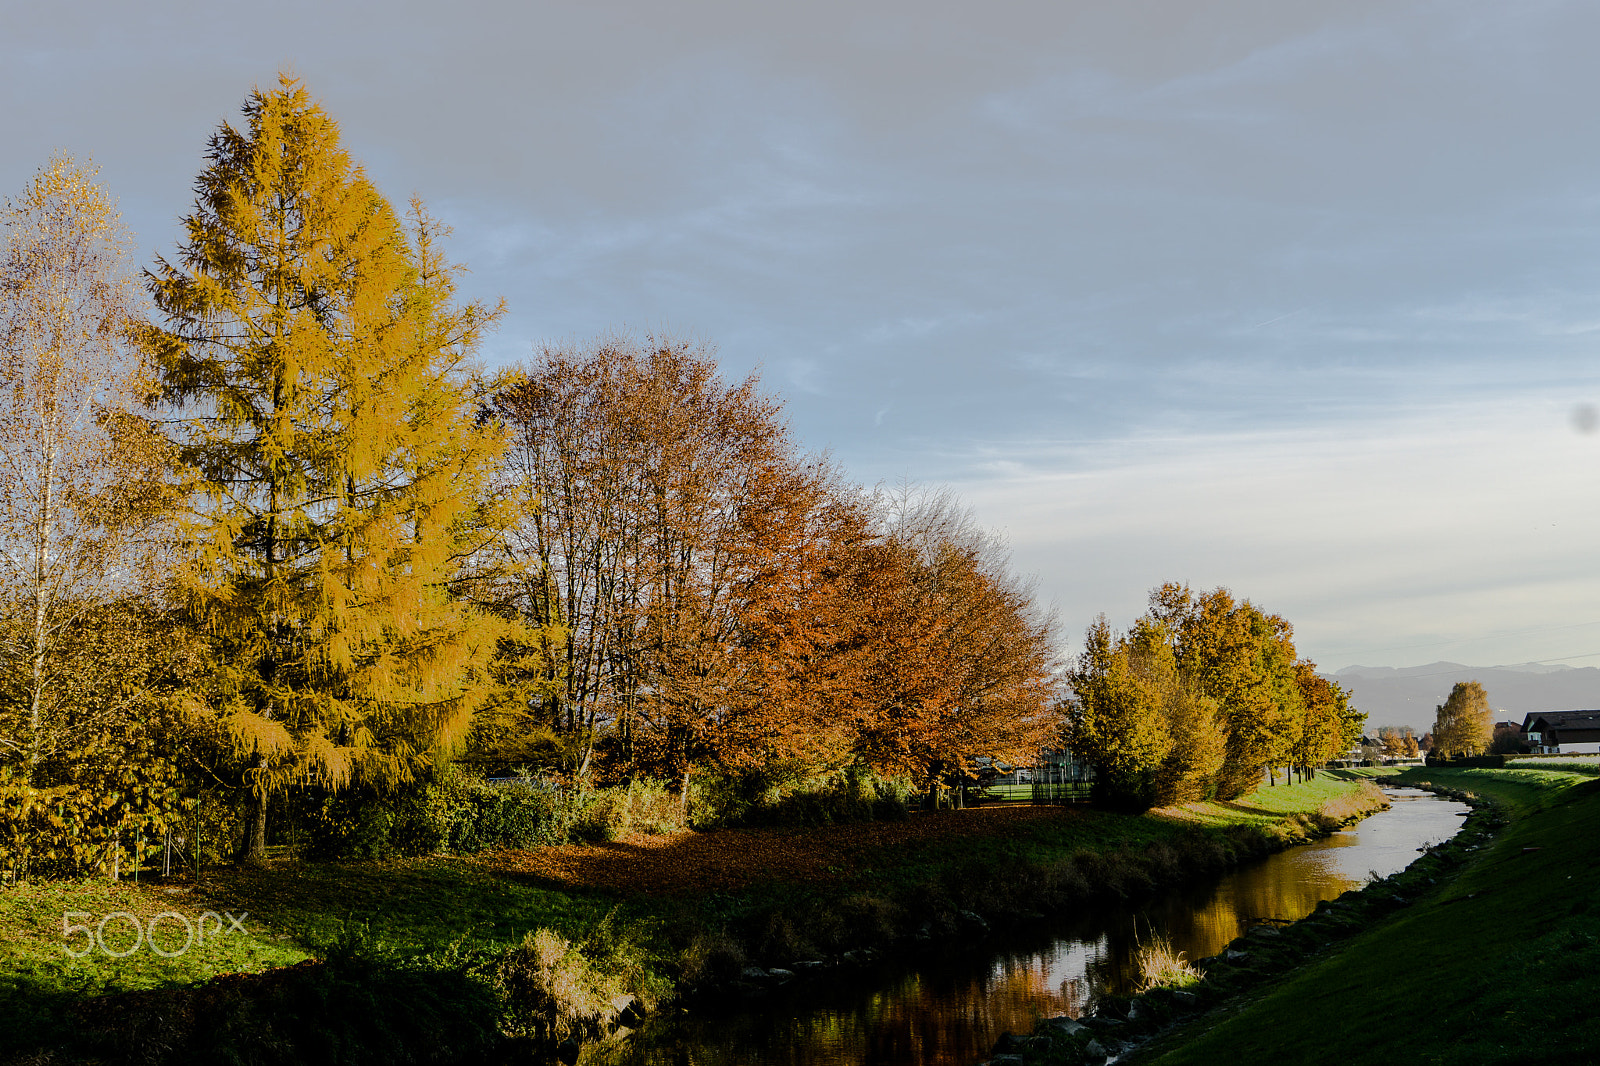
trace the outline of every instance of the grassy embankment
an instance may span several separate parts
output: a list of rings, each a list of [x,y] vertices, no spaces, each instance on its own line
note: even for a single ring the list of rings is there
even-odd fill
[[[1600,972],[1600,780],[1553,765],[1546,769],[1411,769],[1398,777],[1400,783],[1427,783],[1488,798],[1507,823],[1496,835],[1462,845],[1459,873],[1439,872],[1426,894],[1265,991],[1194,1022],[1140,1052],[1135,1061],[1172,1066],[1195,1063],[1374,1062],[1477,1064],[1545,1061],[1600,1062],[1600,1030],[1593,1018],[1595,975]]]
[[[996,922],[1108,895],[1132,895],[1305,839],[1374,805],[1358,773],[1325,774],[1308,783],[1264,788],[1233,804],[1206,803],[1136,816],[1086,809],[985,808],[912,817],[908,824],[733,831],[551,850],[551,856],[604,857],[606,865],[553,867],[537,853],[435,858],[377,863],[283,863],[267,871],[216,869],[199,886],[89,882],[23,885],[0,892],[0,1019],[0,1053],[66,1040],[68,1031],[94,1033],[96,1018],[139,1014],[137,995],[110,1012],[84,1009],[87,998],[119,992],[180,989],[219,974],[266,970],[314,957],[361,969],[368,984],[443,973],[434,998],[441,1012],[464,997],[482,1027],[486,962],[539,927],[552,929],[597,954],[624,952],[645,998],[657,999],[726,981],[748,963],[774,964],[830,956],[916,934],[961,934],[964,911]],[[66,911],[90,914],[72,921],[95,925],[108,913],[176,911],[193,921],[205,910],[249,916],[179,956],[167,960],[143,947],[120,960],[96,951],[69,959],[62,924]],[[618,873],[648,854],[680,873],[668,892]],[[198,993],[151,991],[148,1006],[182,1018],[196,1013],[172,1005]],[[131,924],[115,918],[104,929],[108,948],[119,952],[134,942]],[[340,996],[322,988],[308,998],[350,1010],[351,980],[342,980]],[[158,941],[169,952],[183,943],[183,927],[168,919]],[[729,874],[730,854],[747,866]],[[827,862],[781,862],[795,855]],[[249,1025],[232,1026],[247,1041]]]

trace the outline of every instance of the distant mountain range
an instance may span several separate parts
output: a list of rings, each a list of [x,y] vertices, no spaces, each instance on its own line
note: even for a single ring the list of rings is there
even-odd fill
[[[1431,731],[1436,707],[1444,702],[1456,681],[1478,681],[1485,689],[1497,720],[1521,721],[1527,713],[1539,711],[1600,708],[1600,668],[1530,663],[1516,666],[1475,667],[1449,662],[1438,662],[1422,666],[1402,668],[1350,666],[1327,676],[1351,693],[1353,705],[1368,714],[1368,731],[1384,725],[1411,726],[1420,733]]]

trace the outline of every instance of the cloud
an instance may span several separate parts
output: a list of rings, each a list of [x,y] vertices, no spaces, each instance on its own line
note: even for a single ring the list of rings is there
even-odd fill
[[[1573,433],[1555,402],[1520,396],[1509,402],[1450,406],[1338,436],[1321,429],[1109,442],[1089,447],[1019,446],[1008,455],[974,464],[983,472],[958,484],[981,518],[1006,526],[1019,566],[1036,571],[1067,617],[1083,623],[1102,610],[1124,623],[1142,610],[1145,592],[1165,580],[1227,586],[1295,623],[1301,650],[1327,665],[1405,660],[1417,640],[1473,644],[1508,628],[1568,625],[1592,618],[1600,589],[1592,531],[1600,525],[1600,494],[1591,489],[1600,460],[1600,441]],[[1499,662],[1556,654],[1538,635],[1503,639]]]

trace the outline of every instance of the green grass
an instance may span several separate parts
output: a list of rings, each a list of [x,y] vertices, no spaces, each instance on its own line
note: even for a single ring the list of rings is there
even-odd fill
[[[1289,1062],[1489,1064],[1548,1061],[1555,1052],[1569,1062],[1600,1062],[1600,1027],[1593,1024],[1594,976],[1600,969],[1600,784],[1588,775],[1559,770],[1418,768],[1399,775],[1398,783],[1427,782],[1492,798],[1512,820],[1452,881],[1349,942],[1335,955],[1307,966],[1225,1018],[1208,1017],[1191,1028],[1207,1030],[1159,1057],[1138,1059],[1168,1066],[1191,1063],[1281,1063]]]
[[[1174,819],[1205,826],[1220,826],[1244,824],[1267,825],[1291,814],[1317,810],[1321,805],[1350,795],[1353,785],[1372,779],[1393,777],[1395,769],[1387,767],[1322,770],[1312,780],[1274,786],[1263,786],[1251,793],[1234,801],[1204,801],[1165,811],[1153,812],[1154,816]]]
[[[174,912],[194,923],[209,906],[200,904],[191,894],[171,895],[150,888],[102,882],[46,882],[21,884],[0,893],[0,926],[8,935],[0,947],[0,995],[7,986],[34,985],[92,994],[109,990],[129,990],[189,984],[220,973],[253,971],[296,962],[307,956],[302,949],[252,915],[242,919],[242,935],[226,920],[207,919],[207,939],[170,959],[143,945],[122,958],[109,957],[98,947],[78,959],[67,953],[85,950],[86,934],[64,935],[64,917],[74,911],[71,923],[98,926],[106,915],[121,912],[135,914],[143,924],[160,912]],[[130,921],[119,917],[104,923],[105,948],[119,953],[133,946],[136,938]],[[186,937],[182,922],[164,917],[157,934],[157,946],[173,954],[183,947]]]
[[[206,940],[169,959],[142,944],[122,958],[110,957],[97,945],[80,957],[69,955],[89,947],[84,933],[64,936],[64,920],[97,928],[106,915],[123,912],[135,915],[143,925],[160,912],[175,912],[195,923],[210,906],[187,894],[168,894],[148,885],[89,881],[25,883],[0,891],[0,927],[6,934],[0,945],[0,1016],[8,1023],[0,1029],[0,1050],[6,1050],[9,1038],[46,1038],[66,1025],[61,1013],[69,1002],[107,993],[190,985],[224,973],[254,972],[301,961],[307,952],[252,915],[241,918],[242,934],[226,918],[206,919]],[[136,943],[132,923],[120,916],[104,923],[105,948],[120,954]],[[156,945],[175,954],[187,939],[181,923],[169,917],[160,921]]]
[[[603,894],[548,887],[528,879],[496,874],[469,860],[452,856],[375,862],[327,863],[310,862],[290,863],[267,870],[229,870],[208,888],[208,897],[217,904],[246,908],[312,951],[357,932],[384,950],[406,954],[436,951],[459,939],[470,945],[510,942],[539,927],[549,927],[570,938],[579,936],[605,916],[617,901]]]

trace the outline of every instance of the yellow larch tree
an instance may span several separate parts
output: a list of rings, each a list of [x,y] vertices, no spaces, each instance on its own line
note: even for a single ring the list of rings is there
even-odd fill
[[[204,710],[223,719],[254,801],[247,850],[254,859],[264,855],[267,799],[295,783],[335,789],[357,780],[383,788],[412,780],[461,737],[493,688],[490,664],[506,625],[454,594],[487,519],[481,501],[502,446],[498,432],[478,421],[469,359],[500,309],[454,302],[454,268],[439,255],[440,228],[414,204],[408,227],[341,147],[337,125],[293,78],[284,77],[277,88],[248,97],[243,129],[224,125],[212,136],[179,258],[159,261],[148,284],[164,323],[146,336],[196,490],[183,534],[188,557],[177,578],[188,607],[217,642],[217,682]]]

